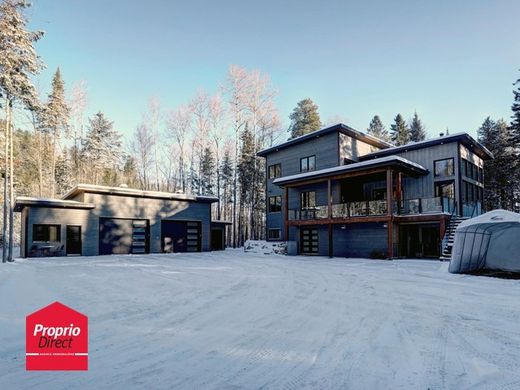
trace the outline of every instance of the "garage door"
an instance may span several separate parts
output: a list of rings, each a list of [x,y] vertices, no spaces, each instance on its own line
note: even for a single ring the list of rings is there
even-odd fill
[[[148,220],[127,219],[113,218],[100,218],[99,231],[99,254],[141,254],[149,252],[149,224]]]
[[[167,221],[163,220],[161,224],[162,248],[163,252],[201,252],[201,223],[197,221]]]

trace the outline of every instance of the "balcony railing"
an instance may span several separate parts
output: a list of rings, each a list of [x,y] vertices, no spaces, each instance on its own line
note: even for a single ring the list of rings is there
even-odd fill
[[[455,207],[455,203],[454,199],[445,197],[435,197],[431,198],[423,198],[409,199],[399,202],[393,201],[392,213],[396,215],[431,214],[438,213],[452,213]],[[376,200],[374,201],[361,201],[332,204],[332,218],[342,218],[359,217],[380,216],[388,214],[387,200]],[[302,210],[296,209],[289,210],[289,220],[316,220],[328,218],[328,205],[321,205],[315,207]]]
[[[452,213],[455,208],[455,201],[453,198],[443,197],[433,197],[431,198],[417,198],[404,200],[399,203],[397,202],[394,203],[394,213],[401,215],[425,214],[440,213]]]

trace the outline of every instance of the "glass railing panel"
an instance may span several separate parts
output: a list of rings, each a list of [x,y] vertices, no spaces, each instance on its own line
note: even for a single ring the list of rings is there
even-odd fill
[[[369,201],[368,204],[368,214],[372,216],[379,215],[383,215],[387,214],[387,201],[385,200],[378,200],[374,201]]]
[[[366,216],[367,214],[367,203],[366,201],[363,201],[359,202],[350,202],[349,205],[349,212],[351,217],[360,216]]]

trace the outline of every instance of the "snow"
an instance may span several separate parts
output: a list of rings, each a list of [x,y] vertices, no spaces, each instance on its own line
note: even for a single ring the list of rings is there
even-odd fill
[[[520,223],[520,214],[505,210],[501,209],[496,209],[483,214],[473,218],[466,220],[459,224],[457,230],[462,230],[469,226],[488,223]]]
[[[449,274],[447,263],[415,260],[390,261],[312,257],[293,257],[247,253],[239,249],[221,252],[173,255],[75,257],[22,260],[2,265],[0,272],[0,380],[2,388],[91,388],[102,389],[125,388],[176,388],[199,389],[242,388],[297,389],[302,388],[483,389],[492,388],[511,389],[520,387],[520,281]],[[89,372],[24,372],[25,316],[56,300],[89,315]]]
[[[264,254],[268,255],[273,254],[277,254],[279,255],[287,253],[287,242],[277,241],[253,240],[247,240],[244,244],[244,252],[248,252]]]

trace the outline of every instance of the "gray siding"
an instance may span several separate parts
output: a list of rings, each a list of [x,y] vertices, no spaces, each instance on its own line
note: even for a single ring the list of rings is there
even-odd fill
[[[85,193],[85,202],[96,204],[96,208],[91,213],[97,217],[128,218],[148,219],[150,226],[150,252],[157,253],[161,251],[161,220],[174,220],[197,221],[201,221],[202,238],[201,247],[202,251],[206,251],[210,250],[211,220],[210,209],[212,204],[199,202],[179,200],[169,200],[108,195]],[[96,236],[96,244],[99,239],[99,219],[95,217],[95,224],[94,228]]]
[[[266,213],[266,220],[267,229],[276,228],[281,228],[282,240],[287,240],[284,236],[283,221],[283,217],[286,206],[286,202],[283,196],[283,190],[279,187],[273,184],[273,179],[268,179],[268,166],[280,163],[281,167],[282,176],[286,176],[300,173],[300,159],[304,157],[316,155],[316,170],[337,166],[339,164],[338,145],[338,132],[326,134],[317,138],[313,138],[299,144],[270,153],[266,157],[266,202],[270,196],[282,195],[282,212],[276,213]],[[289,195],[291,204],[288,208],[295,208]],[[299,208],[299,195],[297,198]]]
[[[82,234],[82,255],[98,255],[98,234],[97,230],[98,222],[96,217],[92,214],[90,210],[63,209],[51,208],[41,208],[33,207],[24,209],[28,214],[27,244],[27,248],[30,252],[33,245],[39,246],[33,242],[33,224],[57,224],[61,226],[61,241],[60,245],[66,245],[66,225],[77,225],[81,226]]]

